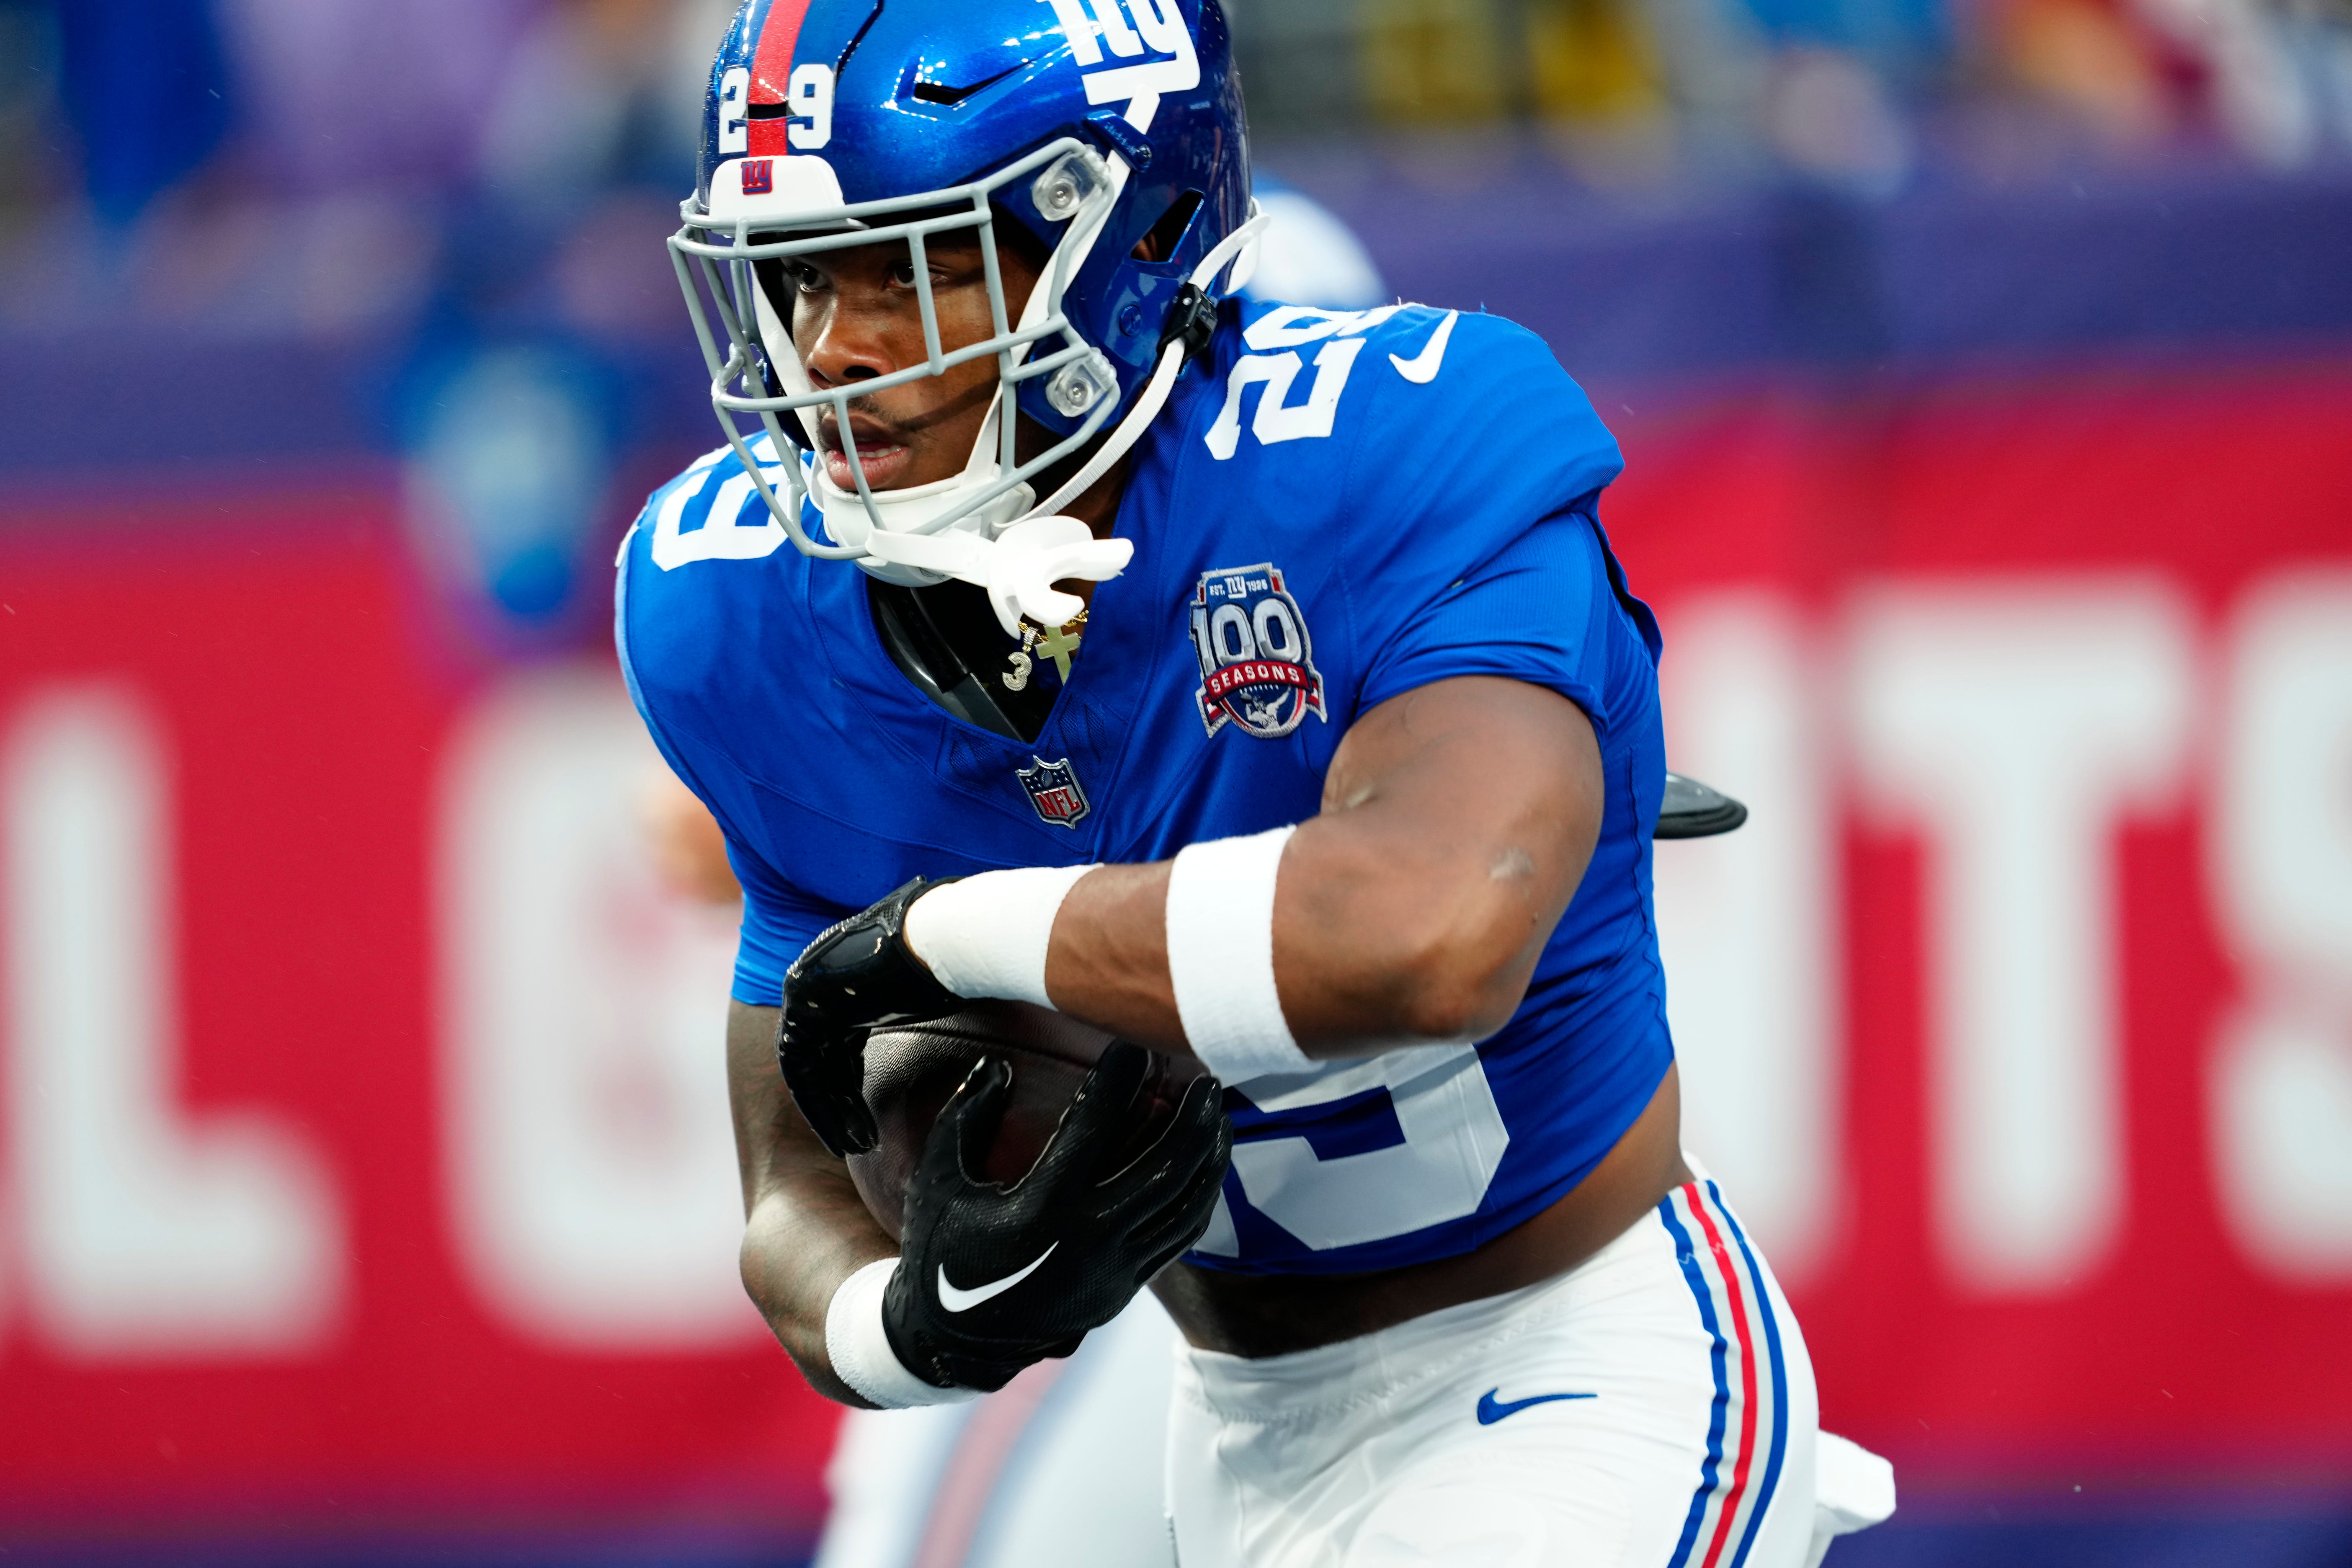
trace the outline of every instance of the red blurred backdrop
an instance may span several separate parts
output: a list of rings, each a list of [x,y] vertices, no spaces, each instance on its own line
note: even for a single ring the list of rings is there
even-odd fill
[[[1616,407],[1631,465],[1603,514],[1635,584],[1662,612],[1674,760],[1757,807],[1742,836],[1661,855],[1661,911],[1694,1105],[1692,1133],[1782,1261],[1819,1366],[1826,1422],[1895,1458],[1907,1491],[2147,1480],[2352,1482],[2352,1242],[2326,1151],[2352,1140],[2352,380],[2337,363],[2246,362],[2216,367],[1761,384],[1642,416]],[[719,1041],[728,931],[662,900],[635,841],[629,798],[650,765],[606,658],[503,672],[451,662],[397,538],[395,478],[367,469],[332,481],[15,495],[0,521],[0,928],[5,928],[6,1139],[0,1141],[0,1516],[36,1527],[296,1514],[404,1529],[439,1517],[607,1523],[716,1518],[793,1535],[813,1526],[833,1426],[735,1293]]]

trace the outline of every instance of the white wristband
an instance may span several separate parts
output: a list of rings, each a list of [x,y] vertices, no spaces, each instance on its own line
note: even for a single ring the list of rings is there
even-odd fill
[[[1171,981],[1184,1032],[1193,1053],[1229,1086],[1272,1074],[1307,1071],[1314,1065],[1299,1049],[1282,1011],[1273,969],[1273,921],[1275,892],[1282,852],[1295,828],[1288,826],[1255,836],[1196,843],[1179,853],[1171,867],[1165,915]]]
[[[826,1352],[836,1377],[880,1409],[896,1409],[961,1402],[978,1397],[978,1390],[939,1388],[910,1373],[898,1359],[882,1323],[883,1296],[901,1260],[894,1258],[877,1260],[856,1270],[837,1289],[829,1304],[825,1324]]]
[[[1071,888],[1095,867],[1023,868],[986,872],[927,891],[908,906],[904,930],[906,942],[947,989],[961,996],[1022,1001],[1050,1007],[1044,977],[1055,917]]]

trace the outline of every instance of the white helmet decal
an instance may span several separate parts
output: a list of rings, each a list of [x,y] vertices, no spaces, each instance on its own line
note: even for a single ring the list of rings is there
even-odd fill
[[[1052,5],[1076,64],[1085,71],[1084,81],[1089,103],[1128,102],[1124,117],[1139,131],[1148,131],[1161,94],[1189,90],[1199,84],[1200,72],[1192,37],[1174,0],[1043,0]],[[1136,58],[1148,51],[1174,58],[1095,69],[1104,65],[1106,47],[1113,58]],[[1133,23],[1130,27],[1127,7],[1131,7]]]

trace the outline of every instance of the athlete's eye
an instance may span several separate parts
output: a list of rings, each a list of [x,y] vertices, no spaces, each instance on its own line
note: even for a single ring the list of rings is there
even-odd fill
[[[916,273],[910,259],[892,264],[889,274],[890,281],[898,287],[911,288],[915,286]]]
[[[807,264],[795,261],[786,261],[783,265],[784,277],[799,293],[811,294],[819,291],[824,284],[823,275]]]

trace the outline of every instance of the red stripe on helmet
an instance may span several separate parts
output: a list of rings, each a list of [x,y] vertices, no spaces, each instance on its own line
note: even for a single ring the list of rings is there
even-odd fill
[[[797,42],[811,0],[772,0],[761,29],[752,65],[749,100],[753,106],[782,106],[788,99]],[[748,127],[748,152],[754,155],[789,155],[787,119],[751,118]]]
[[[811,0],[773,0],[761,25],[752,66],[750,100],[754,103],[775,105],[785,102],[798,39]]]

